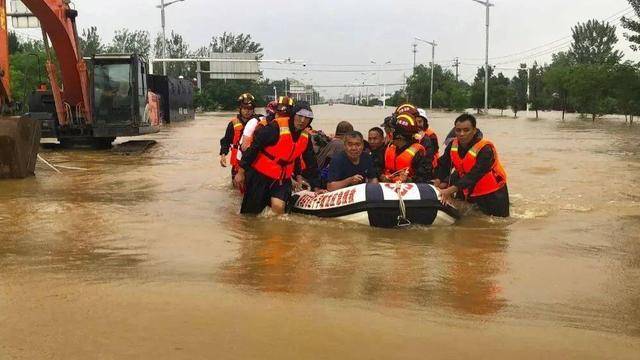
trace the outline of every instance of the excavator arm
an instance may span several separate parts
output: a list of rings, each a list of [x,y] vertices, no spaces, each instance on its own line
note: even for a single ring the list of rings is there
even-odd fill
[[[12,101],[10,87],[10,79],[9,56],[9,45],[7,28],[6,7],[6,0],[0,0],[0,111],[3,104],[11,105]]]
[[[65,126],[75,118],[80,118],[87,124],[92,123],[89,83],[89,78],[86,64],[82,57],[80,49],[75,19],[77,15],[77,11],[69,7],[70,0],[22,0],[22,2],[40,22],[43,32],[50,40],[59,64],[62,81],[62,87],[58,86],[56,65],[48,58],[47,69],[50,80],[59,122],[61,126]],[[0,39],[6,39],[7,35],[6,24],[6,0],[0,0],[0,8],[3,12],[1,20],[3,27],[0,35]],[[5,67],[3,62],[6,58],[6,73],[8,73],[8,51],[5,57],[2,49],[0,49],[0,67]],[[3,93],[10,95],[7,79],[6,88],[4,83],[5,77],[3,77]],[[2,48],[6,46],[8,41],[2,41]],[[48,52],[48,41],[45,37],[45,43]]]

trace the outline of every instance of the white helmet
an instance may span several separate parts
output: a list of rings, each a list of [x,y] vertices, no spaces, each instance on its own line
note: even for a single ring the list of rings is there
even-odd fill
[[[426,120],[428,120],[427,112],[423,109],[422,108],[418,108],[418,112],[420,117],[422,117]]]

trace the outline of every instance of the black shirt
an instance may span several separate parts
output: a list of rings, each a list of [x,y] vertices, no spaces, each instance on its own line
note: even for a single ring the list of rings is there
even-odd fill
[[[460,189],[465,189],[472,190],[480,179],[491,170],[494,163],[494,154],[491,146],[484,146],[477,154],[476,163],[469,173],[461,178],[455,180],[453,184]],[[439,158],[437,174],[436,178],[444,182],[449,182],[451,173],[453,166],[450,155],[451,153],[452,142],[448,144],[443,155]],[[463,159],[471,148],[482,139],[482,134],[477,134],[468,146],[464,147],[459,145],[458,150],[459,156]]]
[[[386,145],[385,147],[384,145],[379,148],[375,150],[371,150],[371,155],[370,155],[374,166],[378,174],[380,174],[384,171],[385,163],[385,159]]]
[[[374,165],[370,155],[364,152],[361,154],[359,162],[357,165],[351,162],[346,153],[344,151],[334,156],[329,166],[329,173],[327,182],[332,182],[341,181],[355,175],[360,175],[365,179],[377,179],[379,174]]]

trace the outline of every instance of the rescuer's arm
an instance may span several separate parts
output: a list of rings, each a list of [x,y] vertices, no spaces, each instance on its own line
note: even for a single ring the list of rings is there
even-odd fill
[[[445,150],[443,154],[438,160],[438,166],[436,169],[434,184],[436,187],[440,187],[441,183],[447,185],[450,180],[450,176],[452,169],[452,164],[450,155],[451,151],[451,143],[449,143]]]
[[[252,144],[243,153],[240,163],[240,167],[246,170],[250,168],[260,152],[267,147],[273,145],[278,142],[279,136],[279,129],[275,123],[262,129],[254,134],[254,138]]]
[[[250,147],[244,152],[240,162],[240,166],[236,175],[233,180],[235,185],[240,189],[244,188],[245,176],[245,171],[250,168],[260,152],[261,151],[268,146],[275,144],[279,138],[279,129],[272,126],[267,126],[255,134],[254,139]]]
[[[425,153],[418,153],[414,158],[412,164],[415,170],[415,174],[413,178],[413,183],[426,183],[432,180],[433,176],[432,166],[433,154],[433,150],[431,147],[427,147]]]
[[[221,148],[220,151],[220,155],[228,155],[229,151],[230,151],[230,147],[233,141],[234,133],[234,128],[231,122],[229,122],[227,127],[225,133],[224,137],[220,140],[220,144]]]
[[[314,190],[321,188],[321,184],[316,157],[313,148],[313,144],[310,140],[305,151],[302,155],[302,158],[306,166],[306,168],[300,173],[309,183]]]

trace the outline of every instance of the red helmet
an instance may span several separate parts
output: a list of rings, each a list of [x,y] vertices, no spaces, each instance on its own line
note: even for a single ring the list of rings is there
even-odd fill
[[[417,123],[417,122],[414,116],[407,112],[399,114],[396,118],[395,130],[400,133],[407,135],[412,136],[419,132],[421,130]]]
[[[274,101],[269,102],[265,108],[266,113],[269,114],[275,114],[277,110],[278,104],[278,102],[274,100]]]
[[[395,116],[397,116],[404,113],[407,113],[415,117],[419,116],[419,112],[417,108],[413,105],[409,103],[405,103],[397,107],[394,113]]]

